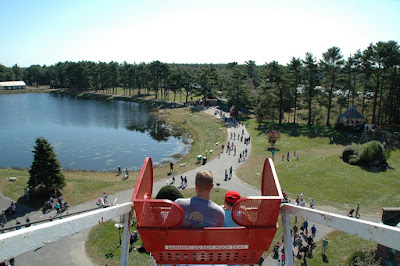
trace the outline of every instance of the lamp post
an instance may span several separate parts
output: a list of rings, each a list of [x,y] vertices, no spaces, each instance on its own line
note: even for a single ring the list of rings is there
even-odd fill
[[[115,227],[118,229],[119,235],[119,244],[121,247],[122,242],[121,237],[121,229],[125,226],[121,223],[115,223]]]

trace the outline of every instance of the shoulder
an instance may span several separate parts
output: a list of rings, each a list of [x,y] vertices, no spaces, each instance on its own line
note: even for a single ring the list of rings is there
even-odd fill
[[[179,204],[177,205],[185,204],[189,204],[191,200],[191,198],[179,198],[175,200],[175,203]]]
[[[225,214],[225,210],[219,205],[214,202],[211,201],[210,207],[218,211],[219,212],[223,213],[224,214]]]

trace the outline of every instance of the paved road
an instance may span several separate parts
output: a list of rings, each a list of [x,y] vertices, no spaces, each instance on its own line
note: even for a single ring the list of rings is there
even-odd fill
[[[85,241],[88,235],[89,229],[78,234],[44,246],[38,250],[29,252],[16,257],[16,265],[93,265],[85,252]],[[229,190],[235,190],[239,192],[244,196],[260,195],[260,190],[242,182],[235,175],[235,170],[241,166],[242,162],[238,162],[238,154],[247,148],[247,156],[251,155],[251,145],[246,145],[238,140],[233,140],[237,153],[235,157],[233,151],[229,154],[224,151],[218,159],[218,157],[196,168],[181,175],[187,176],[188,183],[187,187],[194,187],[194,175],[200,170],[204,169],[212,172],[214,177],[215,183],[220,183],[220,187]],[[55,215],[55,210],[45,215],[40,212],[30,210],[21,210],[19,218],[21,222],[25,221],[26,216],[30,217],[31,221],[47,218]],[[116,199],[116,203],[123,203],[129,201],[133,192],[133,188],[129,190],[119,192],[114,195],[109,195],[108,199],[111,203]],[[97,200],[92,200],[76,206],[72,206],[69,212],[72,213],[93,208]],[[228,137],[228,141],[232,142],[231,136],[231,132],[242,135],[243,129],[245,137],[249,136],[245,127],[241,126],[236,128],[231,126],[226,129],[221,129],[227,131]],[[323,226],[317,225],[317,240],[333,230]],[[232,179],[228,181],[224,181],[225,175],[225,169],[229,169],[232,165],[234,171]],[[163,186],[167,184],[165,179],[154,184],[153,189],[153,195]],[[0,203],[6,206],[10,204],[11,200],[2,196],[0,192]],[[263,265],[276,265],[276,261],[269,257],[264,261]],[[216,110],[212,107],[204,111],[214,116]],[[221,152],[221,144],[213,146],[214,152]],[[180,176],[176,176],[175,186],[179,187],[180,183]],[[261,174],[263,165],[258,166]],[[14,225],[16,221],[10,221],[9,224]],[[26,211],[28,214],[22,214]],[[215,115],[220,118],[219,114]]]

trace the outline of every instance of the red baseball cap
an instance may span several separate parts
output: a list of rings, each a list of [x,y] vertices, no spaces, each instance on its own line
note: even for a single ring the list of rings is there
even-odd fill
[[[225,201],[229,202],[234,203],[241,198],[240,194],[238,192],[234,191],[230,191],[226,193],[225,197]]]

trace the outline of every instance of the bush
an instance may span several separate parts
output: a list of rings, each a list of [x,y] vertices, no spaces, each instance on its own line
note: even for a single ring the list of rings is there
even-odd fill
[[[368,250],[366,251],[359,251],[354,253],[351,257],[349,261],[349,265],[352,266],[372,266],[377,265],[375,266],[381,265],[379,260],[376,261],[374,257],[374,255],[375,255],[373,250]]]
[[[386,159],[383,147],[379,142],[375,141],[371,141],[366,143],[361,146],[359,154],[360,160],[362,163],[369,164],[373,164],[374,162],[375,161],[384,162],[387,160]]]
[[[175,186],[168,185],[163,187],[162,187],[159,191],[156,197],[156,199],[168,199],[172,201],[174,201],[179,198],[183,198],[183,196],[181,193]]]
[[[345,147],[342,153],[342,157],[344,162],[348,163],[350,158],[350,156],[354,155],[355,154],[355,150],[354,147],[350,146],[346,146],[348,147]]]
[[[358,165],[360,161],[360,157],[359,159],[358,155],[354,154],[352,155],[350,155],[349,158],[348,163],[351,165]]]

